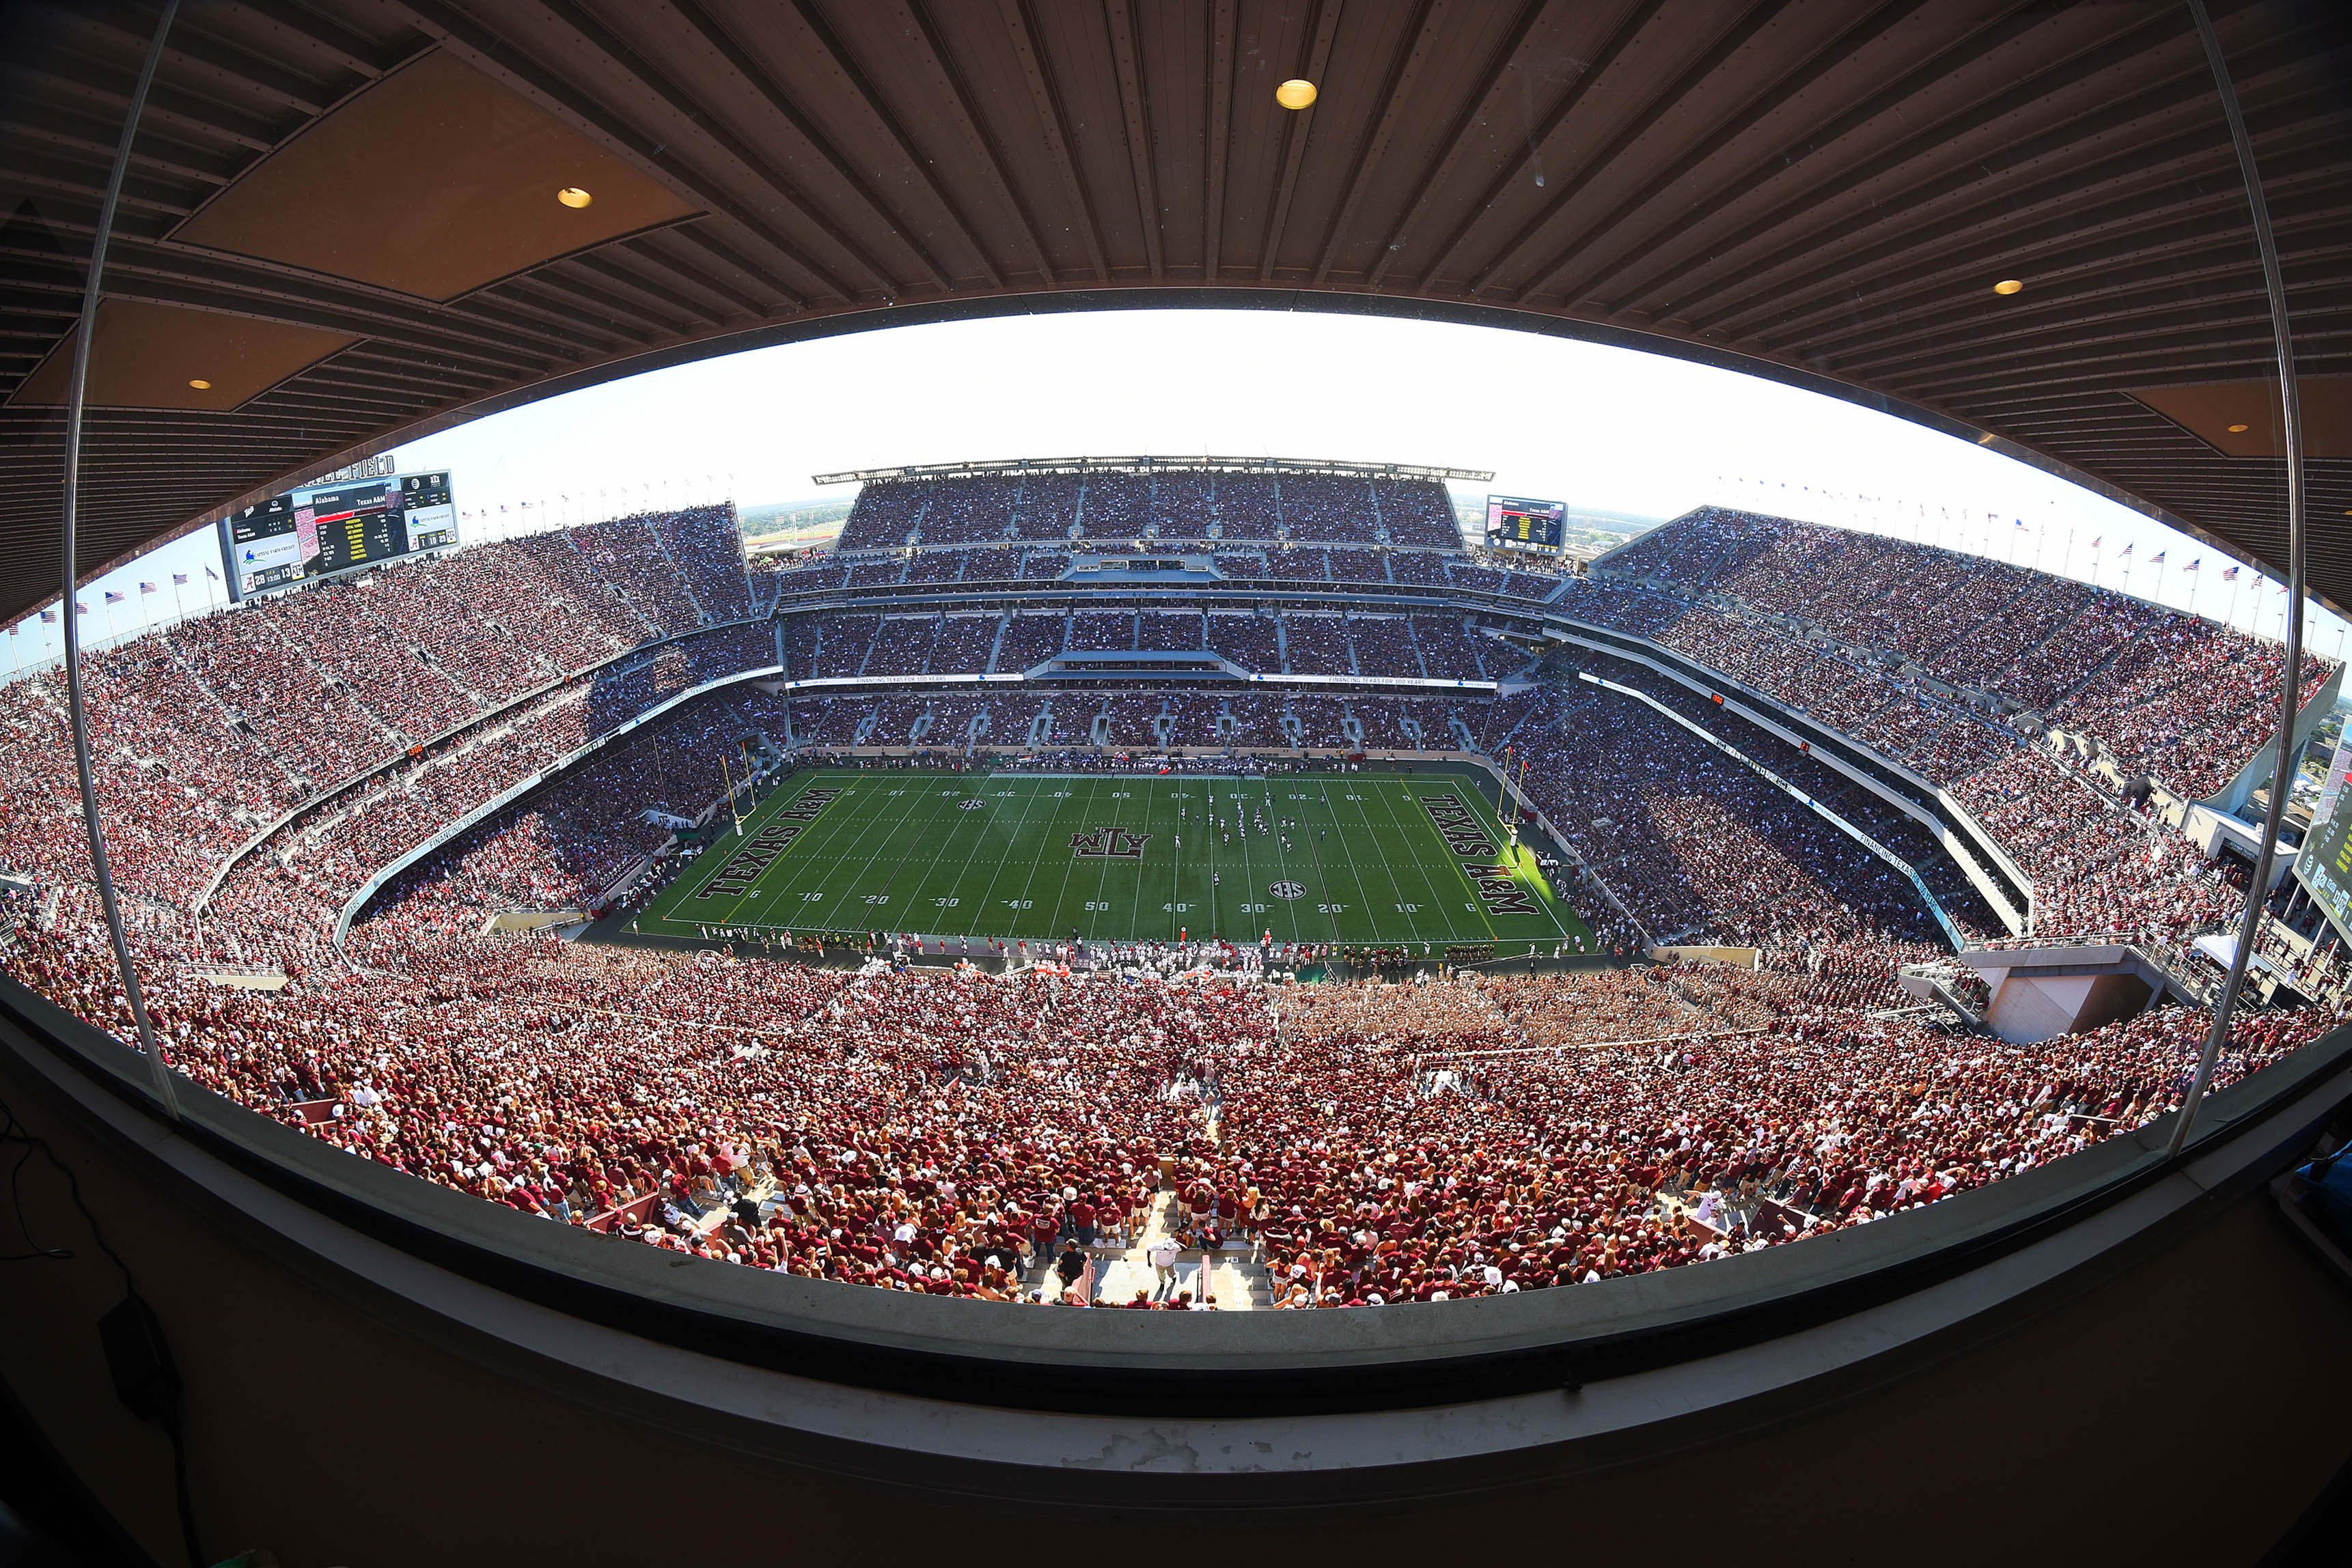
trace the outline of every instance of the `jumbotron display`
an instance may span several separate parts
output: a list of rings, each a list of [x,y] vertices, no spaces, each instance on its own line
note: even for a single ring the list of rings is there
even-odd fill
[[[454,548],[459,538],[448,472],[409,475],[337,476],[331,480],[248,506],[218,524],[230,596],[238,600],[314,578],[327,576],[422,550]]]
[[[2352,771],[2352,737],[2339,741],[2329,764],[2325,785],[2301,850],[2293,864],[2293,873],[2339,934],[2352,931],[2352,790],[2346,788],[2347,771]]]
[[[1564,502],[1489,495],[1486,505],[1486,541],[1490,548],[1557,551],[1564,547],[1566,506]]]

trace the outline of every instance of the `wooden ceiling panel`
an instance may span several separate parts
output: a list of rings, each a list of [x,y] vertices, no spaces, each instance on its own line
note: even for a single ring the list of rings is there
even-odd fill
[[[2130,394],[2228,457],[2277,458],[2284,456],[2284,415],[2278,383],[2274,379],[2133,389]],[[2305,454],[2314,458],[2352,459],[2352,377],[2299,377],[2297,386]]]
[[[2072,473],[2251,558],[2276,556],[2283,494],[2271,437],[2231,447],[2221,400],[2262,387],[2273,358],[2235,158],[2185,8],[1994,0],[216,0],[181,12],[127,176],[105,308],[218,322],[318,349],[213,380],[215,405],[94,411],[84,517],[91,568],[287,481],[466,416],[650,365],[862,324],[916,320],[1097,302],[1317,304],[1508,324],[1695,356],[1871,402]],[[59,447],[50,369],[76,314],[98,199],[154,9],[152,0],[26,0],[0,16],[0,614],[34,603],[49,576]],[[2352,56],[2344,8],[2307,0],[2211,0],[2270,184],[2307,382],[2352,385]],[[2337,606],[2352,605],[2352,527],[2314,536],[2315,583]],[[2315,457],[2310,488],[2327,518],[2352,506],[2352,456]],[[1322,90],[1304,114],[1274,104],[1275,85],[1301,75]],[[2342,451],[2331,392],[2315,398],[2316,450]],[[150,381],[193,350],[154,336]],[[597,198],[583,214],[555,205],[553,189],[579,183]]]
[[[89,407],[228,412],[356,340],[354,335],[288,323],[114,298],[100,300],[87,373],[86,400]],[[59,406],[68,401],[74,338],[69,329],[37,367],[16,388],[9,402],[19,406]]]
[[[444,51],[388,78],[321,119],[247,173],[173,233],[175,243],[257,257],[443,302],[552,258],[692,214],[689,203]],[[591,204],[577,209],[558,200],[562,190],[585,191]]]

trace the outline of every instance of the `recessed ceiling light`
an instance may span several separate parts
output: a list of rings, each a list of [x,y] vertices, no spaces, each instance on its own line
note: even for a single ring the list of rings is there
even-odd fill
[[[1318,89],[1315,84],[1303,78],[1294,78],[1282,83],[1276,89],[1276,96],[1278,105],[1294,111],[1306,110],[1317,100]]]
[[[189,380],[188,385],[193,389],[199,391],[206,391],[211,389],[212,383],[207,380],[200,378]]]
[[[2004,296],[2011,296],[2021,292],[2024,286],[2021,279],[2012,278],[2001,280],[1994,285],[1994,293]]]
[[[2249,430],[2249,425],[2245,423],[2232,423],[2226,428],[2230,434],[2242,434]]]
[[[581,187],[564,187],[557,193],[557,200],[562,204],[574,209],[582,209],[590,205],[593,200],[591,193]]]

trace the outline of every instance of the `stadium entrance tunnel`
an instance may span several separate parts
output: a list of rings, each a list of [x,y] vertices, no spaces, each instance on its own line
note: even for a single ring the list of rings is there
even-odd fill
[[[1955,960],[1978,973],[1990,994],[1984,1021],[1993,1032],[2011,1043],[2032,1043],[2096,1028],[2146,1009],[2169,998],[2193,1006],[2206,999],[2190,981],[2153,954],[2136,946],[2108,944],[1980,948],[1961,952]]]
[[[1246,1521],[1254,1548],[1395,1552],[1475,1534],[1504,1548],[1556,1540],[1565,1516],[1587,1548],[1635,1550],[1705,1476],[1865,1472],[1893,1451],[1935,1451],[1897,1487],[1754,1486],[1742,1494],[1748,1557],[1868,1560],[1898,1538],[1911,1562],[1981,1562],[2025,1530],[2053,1555],[2112,1545],[2114,1521],[2077,1500],[2127,1484],[2168,1499],[2167,1542],[2182,1561],[2250,1562],[2321,1494],[2352,1441],[2306,1413],[2352,1395],[2352,1291],[2279,1215],[2267,1184],[2305,1155],[2352,1103],[2352,1030],[2337,1033],[2210,1099],[2181,1160],[2163,1159],[2169,1118],[2003,1182],[1848,1231],[1702,1266],[1496,1298],[1341,1312],[1195,1314],[1034,1310],[842,1285],[722,1265],[553,1226],[362,1162],[184,1082],[180,1123],[151,1109],[138,1057],[12,982],[0,985],[0,1097],[77,1178],[88,1220],[46,1165],[24,1179],[26,1223],[76,1255],[17,1273],[0,1298],[0,1375],[91,1490],[162,1562],[171,1560],[168,1457],[153,1429],[87,1392],[108,1378],[89,1325],[121,1292],[85,1227],[99,1225],[153,1308],[183,1382],[196,1511],[213,1538],[269,1543],[282,1562],[422,1561],[438,1542],[516,1542],[525,1560],[652,1560],[676,1545],[671,1509],[582,1507],[580,1470],[677,1479],[761,1506],[703,1510],[697,1540],[707,1552],[761,1555],[786,1520],[800,1551],[937,1552],[1016,1521],[1065,1516],[1172,1529]],[[2190,1344],[2204,1361],[2195,1439],[2073,1391],[2103,1365],[2163,1365]],[[355,1400],[366,1410],[319,1444],[320,1409]]]

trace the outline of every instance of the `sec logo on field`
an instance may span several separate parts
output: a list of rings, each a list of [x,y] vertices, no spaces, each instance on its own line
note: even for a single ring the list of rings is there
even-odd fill
[[[1294,901],[1303,897],[1307,891],[1302,884],[1292,881],[1281,881],[1271,884],[1268,891],[1273,897],[1286,901]]]

